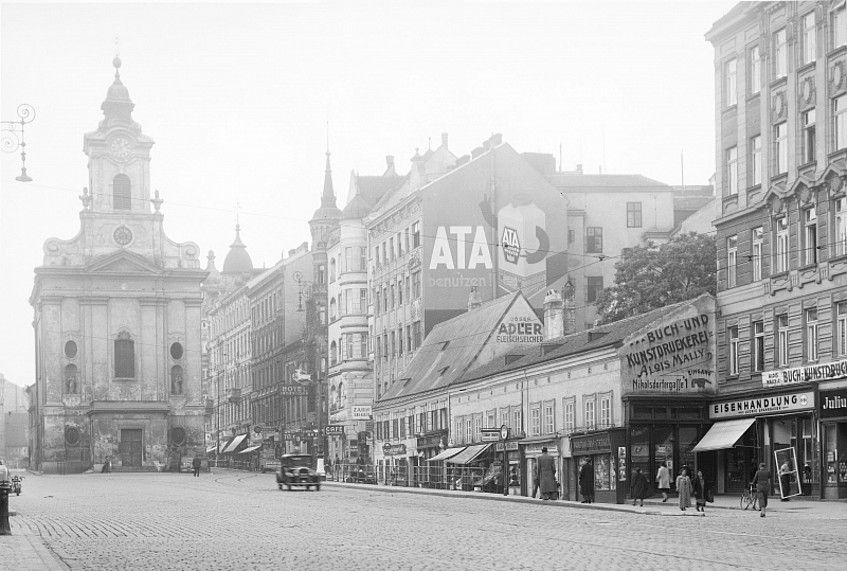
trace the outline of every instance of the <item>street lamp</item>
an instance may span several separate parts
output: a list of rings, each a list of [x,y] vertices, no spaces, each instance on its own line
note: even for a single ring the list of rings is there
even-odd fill
[[[22,182],[29,182],[33,180],[27,173],[25,164],[26,158],[25,125],[31,122],[35,119],[35,108],[28,104],[20,104],[17,109],[18,120],[12,121],[0,121],[2,124],[2,150],[5,152],[15,152],[19,147],[21,150],[21,174],[15,180]]]

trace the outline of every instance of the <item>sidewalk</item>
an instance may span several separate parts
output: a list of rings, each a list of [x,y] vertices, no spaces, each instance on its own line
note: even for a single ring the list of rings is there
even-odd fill
[[[326,481],[324,485],[389,493],[400,493],[461,498],[519,503],[544,504],[559,507],[608,511],[625,512],[636,514],[678,517],[701,517],[705,514],[697,512],[693,507],[683,512],[677,508],[677,501],[675,497],[670,497],[666,503],[662,502],[661,497],[646,499],[643,507],[632,505],[631,500],[623,504],[610,504],[600,503],[584,504],[577,501],[565,500],[545,501],[524,496],[505,496],[498,494],[452,490],[360,484]],[[792,498],[790,502],[781,502],[777,497],[769,499],[768,512],[773,513],[811,512],[825,514],[847,515],[847,501],[826,501]],[[707,509],[736,510],[741,511],[739,496],[729,495],[715,496],[714,503],[707,504]]]
[[[24,535],[21,529],[14,525],[14,517],[11,517],[11,527],[13,535],[9,536],[0,536],[0,568],[18,571],[46,571],[66,570],[70,568],[56,557],[42,542],[39,536]]]

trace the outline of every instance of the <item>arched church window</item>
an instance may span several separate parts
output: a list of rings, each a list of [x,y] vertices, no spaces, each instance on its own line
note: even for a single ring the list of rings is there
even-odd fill
[[[181,366],[177,365],[171,368],[171,393],[177,395],[183,394],[183,370]]]
[[[76,365],[72,364],[68,364],[65,368],[64,373],[65,384],[64,391],[67,394],[76,394],[78,389],[78,369]]]
[[[115,378],[135,378],[134,359],[134,343],[128,332],[121,332],[118,337],[114,342],[114,356]]]
[[[124,174],[117,174],[113,180],[113,209],[118,210],[131,210],[131,183],[129,177]]]

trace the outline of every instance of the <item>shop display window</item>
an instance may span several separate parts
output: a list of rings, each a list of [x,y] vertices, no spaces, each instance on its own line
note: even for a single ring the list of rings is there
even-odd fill
[[[614,464],[610,454],[592,455],[594,470],[594,475],[595,491],[612,490],[616,490],[616,472],[614,468]]]
[[[820,462],[817,443],[817,423],[813,421],[811,417],[801,419],[802,426],[801,431],[802,440],[799,447],[801,455],[798,461],[802,464],[801,477],[803,482],[816,484],[820,483]]]
[[[847,424],[838,423],[840,424],[833,424],[825,425],[826,447],[825,456],[825,476],[827,485],[847,484],[847,443]]]

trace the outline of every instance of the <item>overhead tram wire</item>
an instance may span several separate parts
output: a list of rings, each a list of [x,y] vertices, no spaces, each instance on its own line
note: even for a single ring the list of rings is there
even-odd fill
[[[549,255],[554,254],[565,254],[585,258],[598,258],[595,263],[601,263],[607,260],[619,259],[621,255],[607,255],[600,253],[587,253],[564,250],[534,250],[538,252],[543,252]],[[198,209],[235,214],[237,209],[230,207],[220,207],[168,200],[169,204],[194,210]],[[248,215],[252,216],[297,222],[308,224],[309,220],[301,218],[283,216],[266,212],[258,212],[246,210],[239,208],[237,212],[242,215]],[[28,184],[28,188],[40,187],[44,189],[76,193],[80,191],[69,188],[32,182]],[[502,247],[502,243],[485,241],[485,244],[492,247]],[[89,196],[107,196],[107,193],[95,193],[89,190]],[[716,234],[716,229],[708,232],[701,232],[700,235],[711,235]],[[437,236],[421,233],[420,236],[433,239]],[[467,244],[473,244],[473,240],[469,239],[460,240]],[[395,227],[390,232],[395,232],[406,228]],[[133,198],[131,199],[146,202],[146,199]],[[805,249],[801,248],[793,251],[801,251]],[[583,266],[574,270],[577,270],[588,266]],[[343,225],[339,220],[339,226]],[[459,241],[457,238],[451,241]]]

